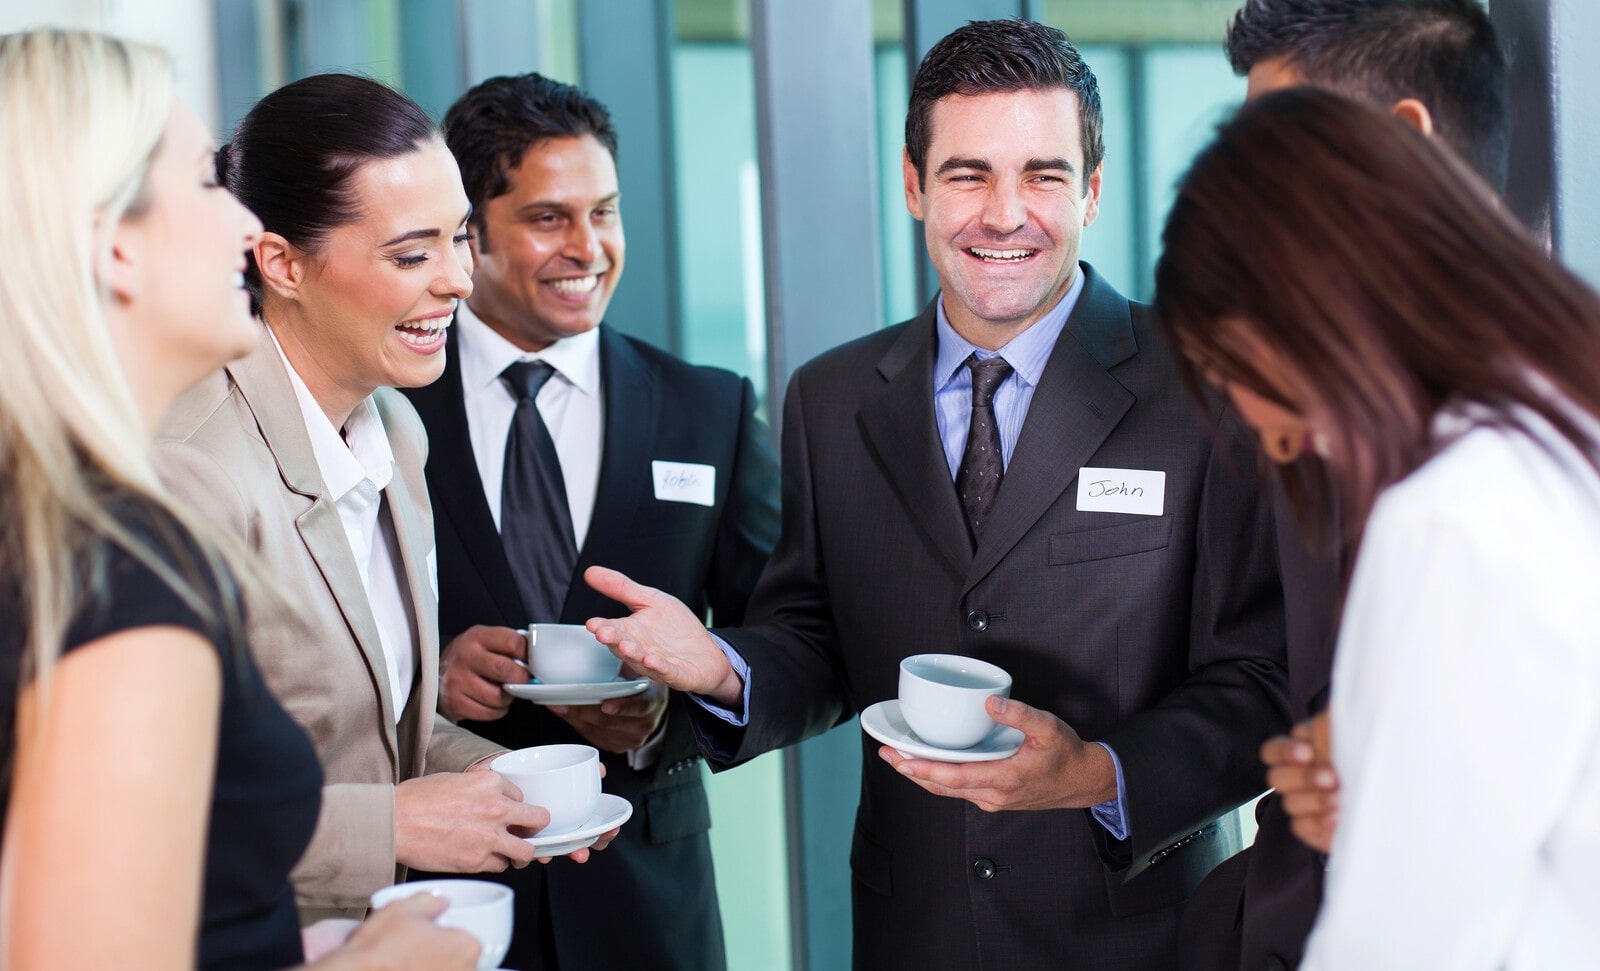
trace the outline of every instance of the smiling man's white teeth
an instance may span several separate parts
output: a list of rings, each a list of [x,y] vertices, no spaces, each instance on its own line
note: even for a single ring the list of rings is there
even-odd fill
[[[974,255],[982,259],[993,261],[1019,261],[1032,255],[1036,251],[1031,249],[1014,249],[1002,250],[975,248],[968,250]]]
[[[598,284],[599,276],[594,274],[583,277],[572,279],[560,279],[548,281],[552,287],[562,293],[572,295],[580,295],[590,293]]]

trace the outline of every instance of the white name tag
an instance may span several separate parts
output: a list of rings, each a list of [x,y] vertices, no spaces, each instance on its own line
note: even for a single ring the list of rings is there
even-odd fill
[[[664,501],[692,503],[709,507],[715,505],[715,467],[710,465],[661,461],[657,460],[651,462],[655,498]]]
[[[1085,467],[1080,470],[1078,481],[1077,509],[1081,511],[1109,512],[1159,516],[1164,512],[1165,473],[1161,471]]]

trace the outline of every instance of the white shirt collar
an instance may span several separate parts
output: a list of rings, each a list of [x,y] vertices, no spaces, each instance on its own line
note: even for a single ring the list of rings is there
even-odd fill
[[[337,503],[364,481],[369,481],[380,492],[388,486],[393,476],[394,458],[386,432],[371,396],[363,399],[352,412],[346,422],[343,436],[335,427],[287,358],[272,329],[267,330],[284,365],[297,398],[321,475],[333,501]]]
[[[599,327],[559,340],[538,352],[525,352],[500,335],[473,314],[465,300],[458,303],[455,321],[457,332],[456,348],[459,356],[463,387],[470,393],[478,392],[498,382],[501,372],[512,363],[523,360],[542,360],[549,364],[565,381],[589,397],[599,397],[600,390]]]

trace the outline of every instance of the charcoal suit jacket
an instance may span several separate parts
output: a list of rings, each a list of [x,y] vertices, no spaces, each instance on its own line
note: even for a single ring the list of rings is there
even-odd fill
[[[1117,842],[1085,809],[987,813],[964,801],[932,796],[890,769],[864,734],[861,795],[851,853],[855,962],[859,968],[1163,968],[1175,965],[1177,910],[1197,881],[1235,848],[1215,819],[1264,788],[1259,742],[1286,724],[1283,613],[1270,508],[1259,500],[1247,438],[1233,421],[1205,417],[1181,387],[1170,352],[1151,317],[1084,265],[1086,285],[1049,358],[977,549],[969,538],[934,418],[935,311],[832,350],[797,370],[784,400],[782,536],[752,600],[744,629],[718,630],[750,665],[749,725],[737,729],[705,708],[694,713],[696,733],[713,768],[727,767],[824,730],[897,691],[898,661],[913,652],[952,652],[991,660],[1014,675],[1012,697],[1060,716],[1086,739],[1107,741],[1120,759],[1126,786],[1130,838]],[[1164,512],[1156,515],[1080,510],[1077,485],[1083,467],[1164,471]]]

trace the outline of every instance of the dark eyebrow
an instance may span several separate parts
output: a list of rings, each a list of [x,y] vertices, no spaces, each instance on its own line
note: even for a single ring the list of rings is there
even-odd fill
[[[1060,170],[1070,174],[1075,172],[1074,166],[1063,158],[1058,157],[1054,158],[1031,158],[1024,166],[1024,171],[1032,172],[1037,171],[1047,171]]]
[[[574,208],[570,203],[553,200],[537,200],[525,204],[519,208],[518,213],[525,213],[543,211],[557,211],[564,212]],[[611,204],[618,201],[620,197],[620,190],[598,200],[593,204],[597,206]]]
[[[414,240],[429,239],[434,239],[442,236],[438,229],[417,229],[402,234],[381,244],[380,247],[387,247]],[[471,218],[471,210],[469,206],[467,214],[463,216],[460,225],[464,224]]]
[[[438,238],[441,234],[438,229],[418,229],[400,235],[381,244],[382,248],[413,240]]]
[[[967,169],[985,172],[992,172],[992,168],[987,161],[975,158],[950,158],[941,163],[934,174],[942,175],[950,171],[960,169]]]

